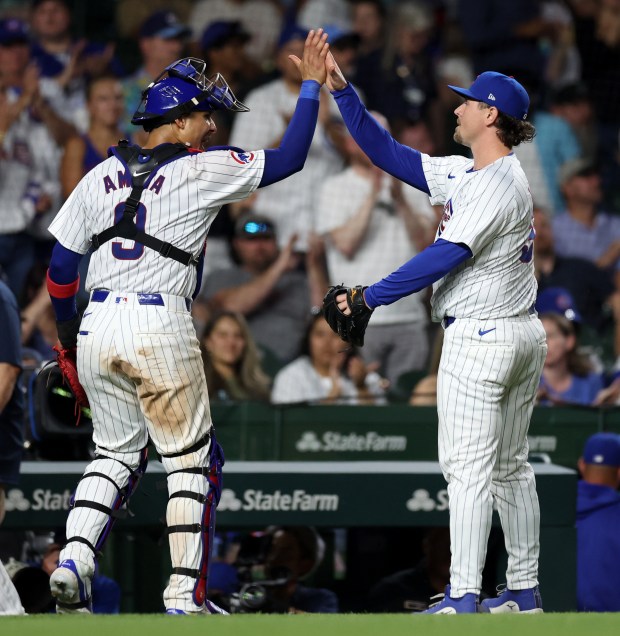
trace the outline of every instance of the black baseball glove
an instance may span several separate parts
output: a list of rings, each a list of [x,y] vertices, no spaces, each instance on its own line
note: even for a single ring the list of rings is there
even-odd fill
[[[331,328],[342,340],[355,346],[363,347],[365,331],[371,316],[374,310],[367,307],[364,301],[363,295],[364,287],[358,286],[352,288],[341,285],[337,285],[329,288],[323,300],[323,312],[326,320]],[[335,297],[346,293],[348,305],[351,311],[351,315],[346,315],[339,308]]]

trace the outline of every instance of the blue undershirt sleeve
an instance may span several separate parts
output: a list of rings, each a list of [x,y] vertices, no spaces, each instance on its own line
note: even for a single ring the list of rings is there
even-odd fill
[[[374,118],[363,105],[353,87],[349,84],[344,90],[332,92],[347,127],[354,139],[375,165],[404,182],[430,195],[430,193],[422,165],[421,155],[419,151],[397,142]]]
[[[274,149],[265,149],[265,165],[259,188],[266,186],[281,180],[299,171],[303,168],[314,134],[318,116],[320,84],[314,80],[304,80],[294,113],[283,136],[279,147]]]
[[[51,280],[60,285],[69,284],[76,280],[78,273],[78,267],[83,255],[72,251],[64,247],[58,241],[53,249],[49,270],[49,276]],[[65,321],[74,317],[77,313],[76,295],[66,298],[57,298],[50,296],[53,307],[58,321]]]
[[[395,271],[380,281],[368,287],[364,293],[366,304],[372,308],[382,305],[389,305],[404,297],[421,290],[437,281],[463,262],[473,256],[467,245],[452,243],[439,238],[435,243],[429,246]]]

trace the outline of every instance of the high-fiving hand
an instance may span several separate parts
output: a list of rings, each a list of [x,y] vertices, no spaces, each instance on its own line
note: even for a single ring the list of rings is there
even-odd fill
[[[326,70],[327,74],[326,81],[327,88],[331,91],[344,89],[348,83],[341,70],[335,60],[331,52],[328,52],[326,60]]]
[[[288,55],[289,59],[295,64],[300,71],[303,80],[315,80],[321,85],[325,83],[327,72],[326,59],[329,52],[329,45],[327,42],[328,35],[320,28],[316,30],[310,30],[305,42],[303,56],[301,60],[296,55]]]

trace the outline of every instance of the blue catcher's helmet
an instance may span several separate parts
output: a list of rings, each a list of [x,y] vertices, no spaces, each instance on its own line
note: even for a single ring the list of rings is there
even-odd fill
[[[229,110],[237,112],[246,112],[250,110],[237,99],[224,78],[218,73],[208,79],[205,75],[206,63],[202,60],[190,57],[178,60],[167,67],[143,92],[141,102],[130,122],[135,125],[142,125],[145,129],[150,130],[195,111],[208,112],[218,110]]]

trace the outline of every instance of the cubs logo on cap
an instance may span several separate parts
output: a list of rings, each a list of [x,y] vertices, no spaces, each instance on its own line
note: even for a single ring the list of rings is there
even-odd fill
[[[468,89],[447,85],[450,89],[465,98],[485,103],[495,107],[500,111],[519,120],[526,120],[530,102],[527,92],[523,86],[513,78],[497,72],[488,71],[480,74]]]

